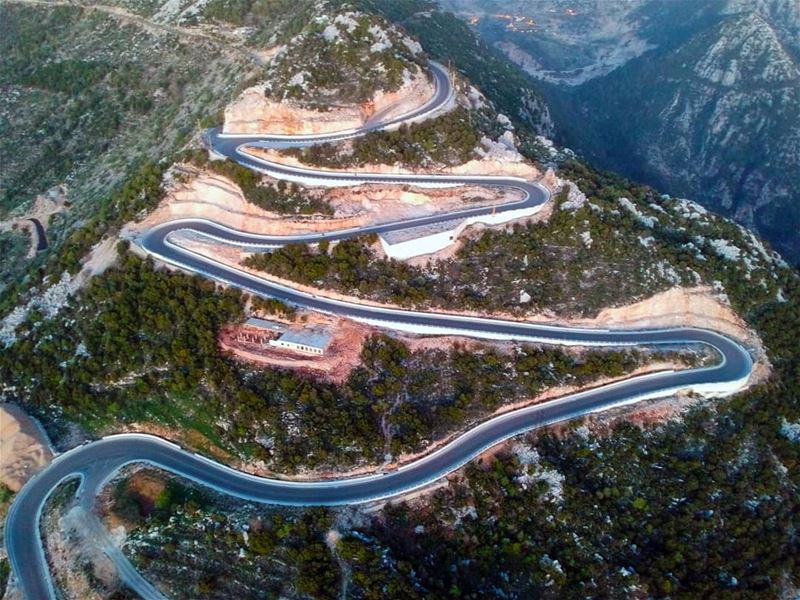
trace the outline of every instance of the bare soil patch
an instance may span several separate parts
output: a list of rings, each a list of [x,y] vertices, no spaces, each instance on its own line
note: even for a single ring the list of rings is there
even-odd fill
[[[475,159],[453,167],[442,166],[435,169],[428,169],[424,171],[407,169],[398,165],[390,165],[374,163],[359,166],[357,170],[362,173],[401,174],[483,175],[520,177],[532,181],[538,179],[543,175],[536,167],[522,160],[517,161],[501,160],[488,157],[480,160]],[[315,168],[303,163],[295,157],[275,149],[251,148],[244,150],[253,156],[277,163],[304,168]],[[354,169],[342,169],[341,172],[350,172]],[[324,169],[334,171],[338,170]]]
[[[372,98],[362,103],[349,106],[337,106],[324,111],[309,109],[289,100],[275,101],[266,97],[263,86],[258,85],[244,90],[240,96],[225,108],[224,133],[264,133],[297,135],[335,132],[358,128],[377,116],[383,119],[391,119],[423,105],[434,95],[434,86],[425,73],[419,71],[413,75],[395,92],[378,91]]]
[[[328,203],[334,209],[334,215],[283,215],[263,209],[247,201],[239,187],[228,178],[188,165],[181,165],[175,168],[165,197],[156,209],[140,222],[127,224],[123,230],[123,237],[132,238],[158,224],[181,218],[203,218],[246,232],[274,235],[287,235],[301,233],[332,231],[369,224],[389,222],[432,214],[449,212],[464,207],[466,202],[475,206],[509,202],[521,197],[520,192],[473,186],[462,186],[450,188],[418,188],[413,186],[369,185],[344,188],[303,188],[306,193]]]
[[[53,457],[48,441],[36,423],[21,408],[16,405],[8,403],[0,405],[0,480],[14,492],[18,491],[28,479],[48,465]]]

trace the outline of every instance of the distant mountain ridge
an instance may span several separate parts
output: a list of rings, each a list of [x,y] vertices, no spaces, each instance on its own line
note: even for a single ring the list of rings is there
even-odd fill
[[[491,7],[506,6],[508,11],[523,10],[546,25],[527,33],[497,30],[496,26],[478,23],[480,31],[535,77],[539,77],[560,140],[596,163],[648,182],[672,194],[694,198],[754,229],[794,263],[800,261],[800,116],[800,4],[781,0],[734,0],[705,2],[636,0],[618,5],[611,15],[603,13],[603,4],[589,0],[572,3],[578,15],[566,15],[566,3],[555,1],[528,3],[498,0]],[[579,53],[584,77],[543,75],[543,69],[557,66],[560,54]],[[593,24],[631,37],[633,48],[620,48],[611,36],[594,35],[578,48],[581,32],[590,31]],[[479,5],[459,2],[462,17]],[[601,61],[613,56],[618,61],[605,73]],[[619,21],[615,29],[609,23],[610,17]]]

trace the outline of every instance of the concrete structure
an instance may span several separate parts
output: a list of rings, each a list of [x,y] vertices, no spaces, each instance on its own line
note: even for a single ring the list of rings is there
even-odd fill
[[[298,328],[292,329],[283,323],[252,317],[245,322],[245,326],[236,337],[238,341],[251,344],[255,344],[265,347],[270,346],[313,355],[322,355],[330,344],[332,336],[329,331],[322,329],[307,328],[303,329]]]
[[[287,326],[281,323],[254,317],[250,317],[245,323],[246,326],[252,327],[278,333],[286,332]]]
[[[328,331],[322,330],[304,329],[306,330],[291,330],[287,331],[277,339],[269,340],[270,345],[308,354],[321,355],[325,352],[331,341],[331,335]]]
[[[286,325],[281,323],[258,318],[250,318],[245,322],[244,327],[240,328],[235,339],[239,342],[246,344],[255,344],[264,347],[268,346],[271,340],[273,340],[287,329]]]
[[[379,237],[383,250],[388,257],[403,260],[423,255],[435,253],[446,248],[469,226],[475,224],[496,225],[534,215],[542,208],[543,204],[539,204],[515,210],[494,211],[490,214],[486,214],[469,217],[460,222],[456,221],[443,222],[446,229],[436,231],[434,227],[425,232],[422,228],[417,228],[419,235],[415,236],[413,230],[382,233]]]

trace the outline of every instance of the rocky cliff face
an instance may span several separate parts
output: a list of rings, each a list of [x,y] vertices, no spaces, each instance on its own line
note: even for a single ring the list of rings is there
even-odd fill
[[[425,73],[419,70],[414,75],[407,78],[397,91],[389,92],[380,90],[367,100],[360,103],[335,107],[328,110],[315,110],[295,101],[276,101],[266,96],[263,85],[258,85],[247,89],[225,109],[224,132],[232,133],[316,134],[345,130],[361,126],[378,113],[385,117],[400,114],[422,104],[435,94],[434,86]]]
[[[770,12],[751,11],[722,13],[712,25],[702,28],[678,47],[651,52],[608,75],[575,89],[569,106],[584,115],[591,126],[583,131],[564,120],[563,132],[573,144],[609,165],[651,182],[672,193],[694,197],[708,206],[731,216],[762,234],[779,250],[794,261],[800,260],[800,211],[798,189],[800,182],[800,69],[795,51],[784,43],[788,30],[772,22]]]
[[[651,131],[654,136],[640,144],[647,166],[669,187],[701,192],[707,203],[723,209],[748,225],[770,228],[775,205],[789,205],[797,196],[796,185],[800,180],[800,70],[790,54],[784,49],[771,25],[757,13],[749,12],[731,16],[689,43],[662,64],[659,75],[655,74],[650,84],[658,91],[652,107],[656,113]]]
[[[615,11],[603,11],[603,4],[589,0],[573,3],[569,13],[563,3],[545,1],[526,6],[520,2],[496,0],[509,13],[526,14],[538,24],[528,32],[487,25],[479,19],[476,27],[541,82],[562,141],[594,162],[656,185],[670,193],[692,197],[758,231],[795,263],[800,261],[800,109],[800,3],[783,0],[727,0],[658,2],[647,0],[615,3]],[[615,31],[618,35],[604,36],[603,31]]]

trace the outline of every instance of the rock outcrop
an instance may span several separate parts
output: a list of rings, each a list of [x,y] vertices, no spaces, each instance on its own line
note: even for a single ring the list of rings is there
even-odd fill
[[[286,100],[280,101],[272,100],[265,95],[263,84],[248,88],[232,103],[226,107],[223,131],[227,133],[247,133],[306,134],[327,133],[360,127],[375,117],[388,118],[402,114],[425,103],[435,92],[434,85],[422,70],[407,78],[398,90],[391,92],[380,90],[368,101],[350,106],[338,106],[326,111],[309,109],[295,102]]]

